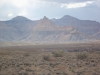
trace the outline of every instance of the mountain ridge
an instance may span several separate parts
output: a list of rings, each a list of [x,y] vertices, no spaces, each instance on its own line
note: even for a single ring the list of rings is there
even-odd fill
[[[15,17],[10,20],[6,21],[0,21],[0,41],[3,42],[9,41],[10,42],[77,42],[90,41],[99,40],[100,38],[100,36],[97,35],[100,33],[100,23],[98,22],[86,20],[80,20],[71,16],[67,15],[63,16],[62,18],[58,19],[50,19],[45,16],[41,19],[36,21],[32,21],[32,20],[25,18],[27,17],[19,16]]]

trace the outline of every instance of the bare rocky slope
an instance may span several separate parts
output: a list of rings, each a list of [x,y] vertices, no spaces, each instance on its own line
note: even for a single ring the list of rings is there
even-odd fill
[[[68,25],[73,26],[77,28],[82,32],[84,33],[92,36],[94,34],[100,31],[100,23],[95,21],[85,20],[80,20],[71,16],[67,15],[63,16],[62,18],[58,19],[51,19],[55,24],[59,25],[63,26],[61,25],[66,26],[70,26]],[[100,37],[99,36],[99,38],[100,38]]]
[[[100,23],[95,21],[84,20],[80,20],[76,18],[75,18],[67,15],[59,19],[50,19],[52,20],[48,19],[45,15],[43,19],[39,20],[33,21],[21,16],[18,16],[10,20],[6,21],[0,21],[0,42],[34,42],[32,43],[37,42],[76,42],[89,41],[93,41],[98,39],[99,41],[100,36],[97,35],[100,33]]]

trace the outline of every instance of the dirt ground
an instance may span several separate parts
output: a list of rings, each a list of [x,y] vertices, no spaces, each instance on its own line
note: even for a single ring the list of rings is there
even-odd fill
[[[28,46],[24,46],[6,47],[1,47],[0,50],[0,75],[100,75],[100,44],[70,44],[72,45],[66,44],[60,44],[58,45],[40,45]]]

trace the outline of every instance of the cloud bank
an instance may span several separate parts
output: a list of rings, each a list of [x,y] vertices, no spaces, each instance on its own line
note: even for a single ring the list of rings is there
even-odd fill
[[[95,1],[85,1],[87,2],[76,3],[66,4],[62,4],[61,7],[70,8],[77,8],[84,7],[88,5],[93,3]]]
[[[42,1],[50,2],[63,3],[69,3],[67,4],[72,3],[77,3],[90,1],[98,1],[96,0],[39,0]]]
[[[98,20],[100,16],[98,16],[98,12],[100,12],[100,0],[0,0],[0,20],[8,20],[16,16],[21,15],[19,16],[24,16],[28,18],[33,20],[35,19],[39,19],[43,17],[44,16],[46,16],[50,18],[59,17],[61,17],[65,15],[69,15],[82,19],[80,18],[85,19],[91,19],[93,18],[94,20]],[[86,18],[82,16],[80,16],[82,15],[77,13],[79,12],[83,13],[82,14],[87,16],[87,18]],[[89,14],[90,12],[91,14],[91,15]],[[93,17],[90,16],[92,15]],[[86,11],[88,12],[85,12]]]

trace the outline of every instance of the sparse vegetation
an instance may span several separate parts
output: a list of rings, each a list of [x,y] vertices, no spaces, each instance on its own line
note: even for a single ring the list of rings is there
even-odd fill
[[[78,57],[76,58],[82,60],[87,58],[89,56],[87,54],[83,53],[78,53],[76,56]]]
[[[24,54],[25,57],[28,57],[29,55],[28,51],[27,53]]]
[[[67,52],[62,50],[56,51],[51,51],[53,52],[47,51],[31,51],[19,50],[21,51],[13,50],[14,51],[8,50],[0,50],[0,75],[99,75],[100,73],[100,51],[90,52],[84,51],[86,52],[75,52],[77,51],[73,52]]]
[[[64,55],[64,51],[60,50],[57,51],[52,52],[52,54],[56,57],[62,57]]]
[[[46,61],[49,61],[50,60],[50,56],[48,55],[43,55],[43,59]]]

